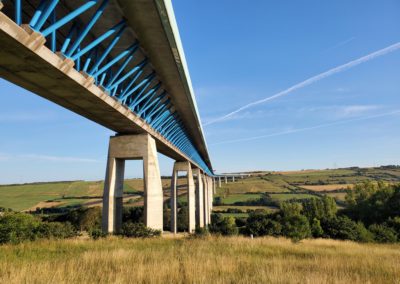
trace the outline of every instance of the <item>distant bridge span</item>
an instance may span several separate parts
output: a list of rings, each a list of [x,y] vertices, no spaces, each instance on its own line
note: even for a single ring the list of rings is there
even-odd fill
[[[110,140],[106,179],[103,200],[103,230],[109,232],[120,231],[122,215],[122,193],[125,159],[143,159],[145,188],[145,225],[157,229],[163,229],[163,197],[157,151],[175,160],[171,190],[172,221],[171,230],[176,233],[176,178],[178,170],[188,172],[189,231],[193,231],[196,225],[202,227],[209,224],[215,183],[213,171],[198,113],[190,78],[174,14],[170,0],[78,0],[74,1],[60,0],[0,0],[0,76],[30,91],[114,131],[118,134]]]

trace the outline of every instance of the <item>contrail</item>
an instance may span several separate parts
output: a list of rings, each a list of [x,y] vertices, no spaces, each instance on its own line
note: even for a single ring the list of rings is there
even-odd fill
[[[346,45],[356,39],[356,37],[352,37],[348,39],[338,43],[335,45],[328,48],[323,51],[323,53],[330,51],[334,49],[336,49],[345,45]]]
[[[344,71],[371,60],[393,52],[400,49],[400,42],[399,42],[392,45],[374,52],[372,53],[339,66],[331,69],[318,75],[312,77],[289,88],[274,95],[245,105],[223,116],[213,120],[204,124],[204,126],[216,123],[217,122],[222,121],[244,110],[252,107],[278,98],[287,95],[296,90],[301,89],[333,75]]]
[[[210,144],[210,146],[217,145],[234,143],[241,142],[250,141],[265,138],[278,136],[295,133],[322,128],[338,125],[343,124],[351,123],[351,122],[367,120],[380,117],[388,116],[396,114],[400,114],[400,110],[396,110],[391,112],[380,114],[368,116],[345,120],[341,120],[330,123],[322,124],[314,126],[283,131],[270,134],[239,139],[224,141],[219,142],[212,144]]]

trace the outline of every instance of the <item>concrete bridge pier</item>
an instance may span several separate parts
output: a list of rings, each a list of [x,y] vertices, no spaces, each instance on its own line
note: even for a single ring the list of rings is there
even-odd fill
[[[208,205],[209,203],[208,209],[209,209],[207,213],[208,213],[209,223],[211,223],[211,214],[213,206],[213,179],[211,177],[207,177],[208,179],[209,190],[208,191]]]
[[[173,170],[171,186],[171,232],[175,234],[177,231],[177,184],[178,172],[182,171],[187,173],[188,198],[188,204],[189,218],[188,222],[189,226],[188,230],[190,234],[195,231],[195,188],[192,170],[190,162],[175,162]]]
[[[111,137],[109,143],[108,158],[103,197],[102,231],[108,233],[120,232],[122,224],[123,194],[123,188],[125,164],[125,160],[132,160],[143,159],[144,200],[144,221],[146,226],[154,229],[163,230],[163,196],[160,171],[159,168],[157,152],[155,141],[149,134],[142,134],[140,135],[124,135]]]
[[[198,227],[203,228],[205,224],[204,219],[205,221],[204,206],[204,194],[203,179],[202,174],[200,169],[196,168],[197,169],[193,169],[193,175],[196,176],[195,185],[196,206],[196,223]]]
[[[221,188],[221,177],[218,177],[218,187]]]
[[[227,176],[223,177],[225,178],[225,184],[229,183],[228,182]]]
[[[209,190],[208,179],[206,175],[203,175],[204,197],[203,195],[204,208],[204,212],[203,210],[204,216],[204,221],[206,226],[208,226],[210,224],[209,211],[209,200],[208,196],[209,194]]]
[[[213,190],[213,194],[214,194],[218,193],[216,191],[216,179],[214,178],[212,178]]]
[[[232,176],[232,182],[235,182],[235,176]]]

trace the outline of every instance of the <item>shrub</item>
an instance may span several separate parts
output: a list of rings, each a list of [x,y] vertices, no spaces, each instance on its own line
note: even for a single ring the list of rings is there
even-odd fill
[[[332,198],[327,196],[323,196],[321,199],[313,198],[307,199],[302,201],[302,214],[306,216],[310,222],[311,223],[314,219],[315,218],[321,220],[319,219],[326,218],[332,218],[336,215],[337,209],[335,200]]]
[[[161,235],[161,231],[160,230],[156,230],[146,227],[143,223],[139,223],[127,222],[122,225],[122,229],[121,234],[122,235],[127,237],[142,238],[156,237]]]
[[[224,235],[237,235],[238,233],[238,228],[236,227],[235,220],[236,219],[231,216],[227,217],[225,217],[220,214],[212,214],[211,218],[210,231],[210,232],[219,234]]]
[[[247,221],[245,232],[250,235],[259,236],[263,236],[268,235],[273,236],[277,236],[281,235],[282,227],[280,223],[272,219],[271,216],[265,213],[251,213]]]
[[[123,210],[123,219],[122,217],[123,222],[142,223],[143,223],[144,219],[144,207],[127,207],[129,208],[124,207]]]
[[[69,222],[74,226],[76,230],[85,231],[89,231],[95,228],[101,228],[101,217],[102,213],[100,207],[94,207],[92,208],[80,208],[71,210],[64,214],[57,217],[54,221],[63,222]]]
[[[376,242],[383,243],[393,243],[397,241],[397,239],[396,232],[391,228],[384,225],[383,225],[374,224],[369,226],[369,230],[374,234],[374,239]]]
[[[188,207],[186,206],[182,206],[179,210],[177,214],[177,230],[180,231],[188,231],[189,225],[188,221],[189,215]]]
[[[42,222],[38,227],[36,232],[38,237],[41,238],[52,238],[63,239],[73,237],[77,235],[77,233],[74,227],[68,222],[64,223],[56,222]]]
[[[220,197],[215,197],[214,200],[213,204],[216,206],[223,205],[222,198]]]
[[[102,237],[104,237],[108,234],[102,232],[102,230],[98,228],[95,228],[89,231],[89,235],[92,239],[96,240]]]
[[[310,226],[308,220],[305,216],[301,215],[291,215],[293,216],[285,217],[282,221],[282,231],[283,235],[293,240],[294,241],[299,241],[303,239],[307,238],[311,236],[311,231]]]
[[[245,227],[247,223],[246,220],[246,218],[237,217],[236,219],[235,217],[235,222],[237,227]]]
[[[316,238],[322,237],[324,232],[321,226],[320,221],[319,219],[315,218],[314,218],[311,224],[311,232],[313,237]]]
[[[0,207],[0,212],[12,212],[12,209],[10,208]]]
[[[12,243],[16,244],[25,241],[29,240],[31,241],[37,239],[36,231],[40,224],[39,220],[33,216],[28,214],[13,212],[5,212],[0,218],[0,243]]]
[[[365,227],[361,222],[356,223],[350,219],[346,216],[341,216],[327,219],[323,219],[321,223],[322,228],[324,231],[324,237],[336,239],[348,240],[364,242],[368,242],[373,240],[373,236]]]
[[[385,223],[385,225],[393,229],[396,233],[399,240],[400,240],[400,217],[395,217],[393,218],[389,218]]]
[[[196,227],[195,234],[196,237],[205,237],[210,235],[210,233],[207,227],[202,227],[204,228],[198,227]]]

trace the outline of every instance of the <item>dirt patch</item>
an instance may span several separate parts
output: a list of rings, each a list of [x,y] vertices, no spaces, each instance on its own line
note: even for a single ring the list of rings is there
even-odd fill
[[[24,210],[24,212],[30,211],[34,211],[38,208],[49,208],[56,207],[63,204],[65,202],[57,201],[53,201],[49,202],[43,201],[41,202],[40,202],[28,209]]]

